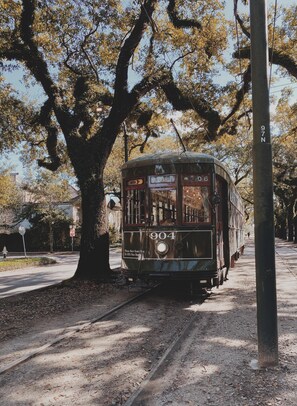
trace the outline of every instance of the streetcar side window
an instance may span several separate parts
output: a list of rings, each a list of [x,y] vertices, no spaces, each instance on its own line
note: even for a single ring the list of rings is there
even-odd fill
[[[125,224],[132,225],[136,225],[145,223],[145,198],[144,179],[140,179],[133,179],[128,181],[127,184],[125,196],[124,215]]]
[[[209,186],[195,186],[187,185],[183,187],[183,223],[209,223],[211,220],[209,200]]]

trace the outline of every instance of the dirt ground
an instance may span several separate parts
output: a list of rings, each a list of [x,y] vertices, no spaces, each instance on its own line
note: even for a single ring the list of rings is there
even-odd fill
[[[205,405],[247,406],[282,405],[295,406],[297,395],[297,250],[295,245],[278,241],[276,255],[278,302],[279,365],[272,368],[262,369],[253,369],[254,361],[258,358],[256,319],[256,299],[255,274],[252,242],[248,244],[245,253],[231,270],[228,282],[211,294],[203,303],[188,297],[180,297],[172,292],[163,295],[159,292],[103,321],[88,325],[87,320],[92,319],[122,301],[131,297],[136,293],[125,288],[86,284],[82,287],[58,287],[0,300],[1,349],[0,354],[0,370],[18,358],[27,355],[34,347],[45,345],[63,333],[72,333],[68,337],[17,367],[0,374],[0,388],[1,406],[96,405],[105,406],[125,404],[133,392],[142,385],[166,349],[166,345],[179,331],[187,320],[194,316],[194,323],[147,385],[143,393],[134,401],[134,405],[162,406]],[[73,332],[73,325],[85,326],[80,332]]]

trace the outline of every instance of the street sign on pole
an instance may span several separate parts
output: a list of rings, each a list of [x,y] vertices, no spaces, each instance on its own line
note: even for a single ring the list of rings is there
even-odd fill
[[[251,24],[251,55],[252,77],[253,119],[253,177],[254,199],[255,241],[256,276],[257,302],[258,351],[258,359],[260,367],[274,366],[278,364],[277,306],[276,301],[275,256],[274,223],[272,167],[272,152],[270,132],[269,96],[268,75],[267,15],[266,0],[250,0]]]
[[[20,226],[18,230],[21,235],[23,236],[24,235],[26,231],[25,227],[21,226]]]
[[[76,227],[75,225],[71,225],[69,226],[70,230],[69,234],[71,238],[71,250],[73,251],[74,240],[73,240],[76,234],[75,231]]]
[[[26,228],[22,226],[20,226],[18,230],[21,236],[22,236],[23,246],[23,247],[25,258],[27,257],[26,252],[25,240],[24,236],[26,231]]]

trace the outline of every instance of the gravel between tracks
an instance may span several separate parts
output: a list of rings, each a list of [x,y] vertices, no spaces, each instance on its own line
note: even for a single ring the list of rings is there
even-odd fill
[[[104,406],[124,404],[134,390],[139,387],[156,362],[162,355],[170,338],[180,330],[183,324],[195,312],[197,316],[193,326],[151,381],[134,404],[152,406],[171,405],[178,406],[189,405],[202,406],[207,405],[228,406],[281,405],[292,406],[297,404],[297,302],[296,294],[297,268],[297,252],[293,245],[279,244],[277,251],[278,316],[279,330],[279,363],[277,367],[261,370],[253,370],[249,363],[257,357],[256,309],[253,245],[248,246],[244,255],[230,272],[230,280],[219,289],[215,289],[202,305],[189,297],[177,295],[174,291],[165,293],[158,292],[116,314],[109,319],[92,325],[66,339],[25,363],[0,375],[0,394],[2,406],[49,405],[97,405]],[[85,322],[135,294],[127,289],[86,283],[79,287],[75,285],[52,288],[0,300],[1,345],[0,358],[1,366],[14,360],[36,345],[42,345],[65,331],[65,327]]]

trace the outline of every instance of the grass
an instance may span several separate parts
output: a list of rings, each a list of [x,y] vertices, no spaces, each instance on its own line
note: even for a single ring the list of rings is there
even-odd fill
[[[33,257],[31,258],[11,258],[1,259],[0,262],[0,272],[11,270],[35,266],[42,266],[51,264],[55,264],[56,262],[54,259],[46,257]]]

